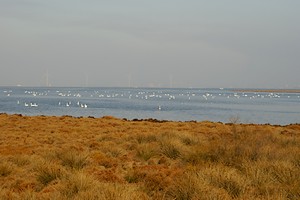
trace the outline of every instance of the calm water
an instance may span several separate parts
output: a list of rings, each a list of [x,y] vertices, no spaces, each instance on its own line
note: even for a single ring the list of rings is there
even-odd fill
[[[196,120],[199,121],[207,120],[214,121],[229,122],[231,118],[238,117],[242,123],[260,123],[283,124],[300,123],[300,94],[284,93],[245,93],[224,89],[162,89],[128,88],[38,88],[12,87],[0,87],[0,113],[19,113],[25,115],[54,115],[59,116],[64,115],[101,117],[106,115],[110,115],[121,118],[133,119],[136,118],[151,118],[182,121]]]

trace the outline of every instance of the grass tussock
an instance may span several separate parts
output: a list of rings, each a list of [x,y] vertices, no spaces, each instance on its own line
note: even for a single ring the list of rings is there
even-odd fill
[[[76,172],[74,173],[69,175],[65,177],[62,181],[60,191],[62,195],[67,197],[70,198],[75,198],[73,197],[79,194],[87,191],[92,190],[93,187],[95,187],[95,182],[93,179],[93,178],[86,174],[81,172]]]
[[[300,125],[281,126],[241,124],[234,118],[229,124],[206,122],[181,122],[135,121],[122,120],[111,117],[97,118],[75,118],[67,116],[59,117],[28,117],[0,114],[0,179],[0,199],[112,199],[179,199],[183,200],[208,199],[300,199]]]
[[[60,161],[61,160],[62,165],[65,166],[69,167],[73,169],[81,169],[86,166],[87,162],[88,154],[84,153],[72,149],[70,150],[66,150],[59,152],[57,152],[57,157]]]
[[[11,174],[13,170],[13,168],[12,164],[9,163],[4,161],[1,161],[0,166],[0,177],[5,177]]]
[[[14,164],[20,167],[22,167],[30,164],[31,163],[30,158],[30,156],[26,155],[18,155],[8,158],[9,161]]]
[[[160,144],[161,146],[161,150],[163,154],[172,159],[174,159],[178,158],[181,154],[180,148],[178,143],[168,141],[164,141]]]
[[[64,172],[64,168],[62,166],[55,163],[43,163],[37,166],[36,172],[37,180],[44,185],[48,185],[51,182],[57,179],[59,179],[63,176]]]
[[[137,157],[145,161],[147,161],[152,158],[158,156],[160,151],[159,146],[155,143],[151,144],[144,144],[137,146],[136,150],[137,154]]]

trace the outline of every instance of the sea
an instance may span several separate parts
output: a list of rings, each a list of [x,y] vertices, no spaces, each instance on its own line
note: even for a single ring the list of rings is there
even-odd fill
[[[151,118],[161,120],[184,121],[208,121],[228,123],[233,122],[263,124],[273,124],[284,125],[296,123],[300,123],[300,93],[249,92],[244,92],[240,89],[212,88],[126,88],[66,87],[0,87],[0,113],[15,114],[20,114],[28,116],[36,116],[40,115],[51,116],[60,116],[67,115],[77,117],[86,117],[90,116],[94,117],[113,116],[118,118],[135,119],[147,119]]]

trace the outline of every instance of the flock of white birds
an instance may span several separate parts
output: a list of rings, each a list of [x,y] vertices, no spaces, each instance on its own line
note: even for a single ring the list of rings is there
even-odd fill
[[[290,98],[290,96],[286,94],[278,93],[260,93],[256,92],[252,93],[240,92],[211,93],[201,91],[197,92],[190,92],[173,94],[167,93],[163,91],[143,91],[135,92],[125,91],[117,93],[114,93],[110,91],[95,91],[91,94],[90,92],[84,91],[80,93],[73,93],[70,91],[60,92],[62,91],[53,91],[47,90],[42,92],[32,91],[27,91],[27,90],[23,93],[27,96],[37,97],[46,96],[49,94],[57,96],[58,101],[57,104],[58,106],[71,107],[88,108],[88,104],[83,102],[85,99],[106,98],[104,99],[113,98],[141,99],[142,100],[159,99],[174,100],[178,98],[180,99],[189,100],[196,98],[199,100],[212,100],[216,98],[226,98],[228,99],[233,98],[237,99],[244,98],[252,99],[265,98],[280,98],[284,96],[286,98]],[[19,99],[17,102],[18,105],[23,105],[26,107],[39,107],[38,103],[34,102],[21,102]],[[5,91],[4,92],[7,97],[13,96],[13,90]],[[161,106],[158,106],[158,110],[161,110]],[[74,101],[70,101],[71,98]],[[300,96],[296,97],[300,98]],[[66,98],[67,100],[63,99]]]

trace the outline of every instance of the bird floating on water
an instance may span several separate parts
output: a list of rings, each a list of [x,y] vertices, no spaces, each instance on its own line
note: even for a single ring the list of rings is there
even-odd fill
[[[37,107],[39,106],[35,103],[30,103],[30,106],[33,107]]]
[[[81,104],[81,106],[80,104],[81,108],[87,108],[88,107],[87,104]]]

